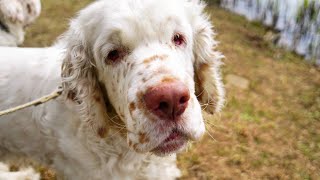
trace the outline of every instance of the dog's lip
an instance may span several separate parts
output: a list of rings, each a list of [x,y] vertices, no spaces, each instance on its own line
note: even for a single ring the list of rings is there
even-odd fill
[[[177,151],[183,148],[186,144],[188,140],[188,137],[184,133],[177,129],[173,129],[172,131],[166,139],[160,143],[157,147],[152,150],[152,152],[158,155],[163,155],[172,153]]]

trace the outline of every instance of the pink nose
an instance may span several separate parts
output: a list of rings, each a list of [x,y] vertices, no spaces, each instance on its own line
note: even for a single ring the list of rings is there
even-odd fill
[[[144,96],[144,100],[147,108],[155,115],[162,119],[171,120],[177,120],[177,118],[181,116],[187,107],[190,97],[188,88],[182,83],[177,81],[173,82],[167,83],[162,84],[148,89]]]

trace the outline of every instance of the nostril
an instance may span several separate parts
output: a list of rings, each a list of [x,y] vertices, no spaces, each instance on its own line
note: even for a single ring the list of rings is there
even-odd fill
[[[158,108],[160,110],[165,110],[169,108],[169,106],[167,102],[160,102]]]
[[[180,98],[179,103],[182,104],[186,104],[184,103],[188,102],[189,98],[188,96],[184,96]]]

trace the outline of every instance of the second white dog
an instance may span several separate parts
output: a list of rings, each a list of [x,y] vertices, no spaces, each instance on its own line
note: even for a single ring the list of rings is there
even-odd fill
[[[32,23],[40,15],[41,9],[41,5],[40,0],[0,0],[0,46],[16,46],[22,44],[24,40],[24,31],[25,27]]]

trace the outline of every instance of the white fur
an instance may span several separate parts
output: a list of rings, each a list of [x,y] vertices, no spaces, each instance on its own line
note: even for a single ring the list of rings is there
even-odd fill
[[[21,44],[24,40],[24,31],[25,27],[31,24],[40,14],[41,9],[41,5],[40,0],[0,0],[0,21],[6,25],[9,30],[9,33],[5,31],[0,29],[0,46],[16,46]]]
[[[223,102],[223,88],[220,80],[219,69],[221,55],[214,50],[215,42],[213,38],[212,27],[208,20],[207,16],[203,14],[204,4],[198,1],[178,0],[100,0],[87,7],[72,21],[69,29],[54,47],[46,48],[0,48],[0,109],[4,109],[30,101],[51,92],[62,84],[64,92],[59,98],[44,104],[26,109],[0,118],[0,154],[11,153],[30,156],[56,169],[59,176],[69,179],[174,179],[181,175],[175,163],[177,151],[160,154],[155,154],[151,151],[164,141],[175,127],[186,134],[189,140],[197,140],[206,132],[201,112],[201,104],[206,104],[206,110],[212,113],[221,109]],[[147,113],[140,96],[150,87],[159,85],[164,78],[172,78],[183,83],[188,87],[190,94],[189,104],[178,123],[168,123]],[[119,61],[112,63],[107,59],[108,53],[115,49],[120,49],[124,55]],[[185,37],[186,45],[177,47],[171,40],[177,31]],[[135,109],[129,108],[135,103]]]
[[[14,172],[10,172],[9,166],[5,164],[0,162],[0,180],[39,180],[40,178],[40,177],[39,173],[35,173],[33,169],[29,168],[25,169],[22,169],[18,171]]]

